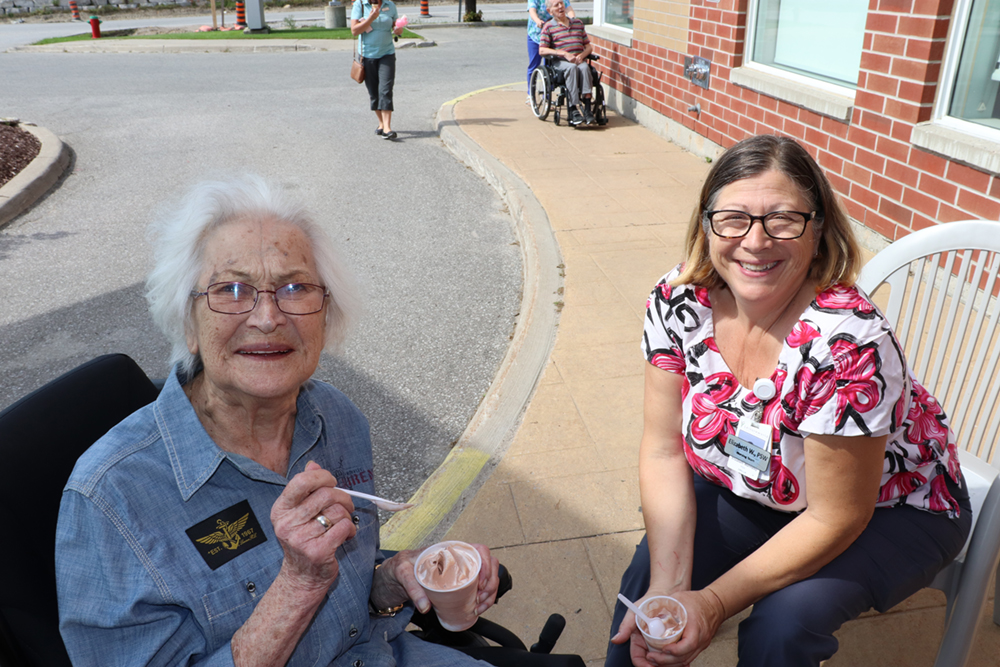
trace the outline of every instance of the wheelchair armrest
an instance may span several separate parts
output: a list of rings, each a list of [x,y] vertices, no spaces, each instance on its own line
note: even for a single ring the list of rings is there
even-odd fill
[[[590,54],[589,54],[587,58],[592,61],[596,61],[600,59],[600,56],[596,54],[592,53]]]

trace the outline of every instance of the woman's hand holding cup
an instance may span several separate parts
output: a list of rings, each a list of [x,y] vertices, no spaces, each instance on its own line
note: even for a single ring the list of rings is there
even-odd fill
[[[670,597],[685,608],[686,620],[683,631],[678,639],[657,649],[651,647],[637,624],[634,614],[629,612],[626,619],[630,623],[631,633],[629,638],[631,642],[630,652],[633,663],[636,667],[658,667],[668,665],[689,665],[710,644],[725,618],[725,613],[717,597],[710,590],[673,592]],[[640,604],[640,609],[646,612],[646,601],[652,602],[653,594],[646,594]],[[623,620],[621,630],[625,630],[626,624]]]
[[[401,551],[383,563],[374,580],[373,586],[372,599],[387,607],[394,606],[408,597],[420,612],[429,613],[434,606],[433,601],[436,597],[433,590],[429,592],[419,581],[416,565],[421,555],[433,549],[432,547],[422,551],[413,550]],[[468,604],[464,607],[473,623],[476,617],[487,610],[494,603],[499,584],[499,564],[496,558],[491,555],[489,549],[482,545],[464,545],[471,548],[478,558],[478,573],[475,579],[475,586],[469,590]]]

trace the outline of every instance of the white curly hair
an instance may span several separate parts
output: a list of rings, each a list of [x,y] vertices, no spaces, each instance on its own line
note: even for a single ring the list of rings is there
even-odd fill
[[[333,348],[342,341],[356,310],[357,298],[353,278],[343,265],[329,236],[301,206],[289,200],[283,193],[256,175],[225,181],[206,181],[194,186],[183,199],[178,208],[161,217],[150,226],[149,238],[153,248],[154,264],[146,282],[146,297],[152,317],[171,344],[170,366],[179,364],[181,373],[190,378],[200,363],[199,357],[189,351],[185,334],[193,327],[193,301],[191,297],[203,268],[206,239],[221,225],[246,217],[275,219],[295,226],[304,232],[310,243],[320,279],[330,295],[326,309],[325,348]]]

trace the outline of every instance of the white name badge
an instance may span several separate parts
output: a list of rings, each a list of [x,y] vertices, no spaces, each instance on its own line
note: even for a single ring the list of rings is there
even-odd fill
[[[755,481],[767,481],[770,475],[771,439],[771,427],[745,417],[740,420],[736,434],[728,438],[724,451],[729,457],[727,464],[729,468]]]

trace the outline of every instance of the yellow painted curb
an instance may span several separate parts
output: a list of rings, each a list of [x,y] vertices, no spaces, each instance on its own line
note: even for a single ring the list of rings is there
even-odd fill
[[[523,281],[520,310],[507,352],[486,394],[455,447],[409,500],[418,506],[393,516],[380,530],[382,547],[392,550],[413,549],[443,536],[448,518],[463,510],[470,489],[475,490],[490,462],[501,457],[512,440],[545,367],[554,344],[558,315],[550,300],[562,288],[562,276],[558,268],[562,262],[557,243],[544,210],[526,184],[464,134],[454,119],[455,104],[476,94],[521,85],[517,83],[489,87],[456,98],[442,105],[438,113],[438,132],[444,144],[458,159],[487,180],[507,204],[522,253]]]
[[[444,103],[442,106],[453,105],[463,100],[484,92],[488,92],[488,91],[520,85],[521,82],[503,84],[485,88],[468,93],[453,99]]]
[[[490,458],[489,454],[472,448],[463,447],[453,449],[440,466],[409,501],[417,506],[410,510],[394,515],[381,529],[381,547],[393,551],[417,548],[454,506],[463,492],[476,477]]]

